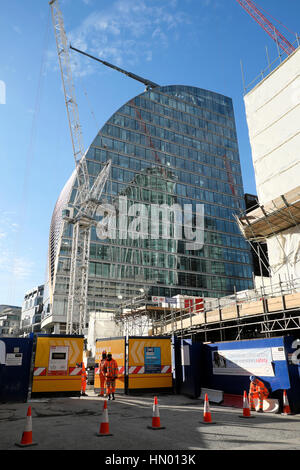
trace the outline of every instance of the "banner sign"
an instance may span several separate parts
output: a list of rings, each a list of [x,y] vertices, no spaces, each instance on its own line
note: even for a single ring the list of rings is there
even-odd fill
[[[225,375],[248,376],[252,375],[256,376],[271,377],[275,377],[272,361],[272,352],[270,348],[252,348],[250,349],[228,350],[218,350],[212,352],[213,372],[214,375]]]
[[[155,303],[161,303],[165,302],[165,297],[153,296],[152,297],[152,302]]]
[[[161,373],[161,348],[159,347],[145,347],[144,350],[144,363],[145,373],[147,374],[157,373]]]
[[[175,304],[177,305],[178,300],[175,298],[167,298],[165,299],[166,303],[171,304]]]

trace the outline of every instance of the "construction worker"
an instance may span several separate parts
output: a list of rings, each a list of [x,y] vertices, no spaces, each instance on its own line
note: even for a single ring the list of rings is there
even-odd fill
[[[107,357],[106,351],[103,351],[102,353],[102,357],[101,361],[99,365],[99,370],[100,388],[100,392],[98,396],[100,396],[102,397],[106,395],[106,379],[104,371],[104,365],[106,361]]]
[[[115,400],[115,381],[118,375],[118,366],[116,361],[112,358],[112,354],[108,352],[107,357],[107,358],[104,364],[103,368],[106,378],[107,391],[108,399],[110,400],[112,395],[112,400]]]
[[[82,362],[81,382],[81,396],[89,396],[84,392],[86,392],[87,378],[87,374],[84,363]]]
[[[250,376],[250,382],[249,399],[249,403],[250,409],[255,409],[255,399],[259,399],[259,412],[263,412],[263,400],[268,398],[269,394],[269,392],[267,388],[263,382],[256,377],[254,376]]]

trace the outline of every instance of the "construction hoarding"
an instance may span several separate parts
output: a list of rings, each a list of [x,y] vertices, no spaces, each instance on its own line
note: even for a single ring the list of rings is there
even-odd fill
[[[162,337],[130,337],[128,340],[128,390],[145,389],[165,389],[172,388],[173,383],[172,378],[171,338]]]
[[[127,340],[124,336],[117,338],[111,338],[97,339],[96,344],[95,364],[96,362],[94,387],[96,392],[100,390],[99,367],[101,360],[103,351],[111,352],[118,365],[118,377],[116,381],[116,390],[122,391],[126,393],[131,390],[171,389],[173,385],[172,374],[171,339],[164,337],[129,337]]]
[[[30,375],[32,352],[32,347],[33,343],[31,338],[23,338],[1,337],[0,344],[0,402],[26,402],[27,400],[30,379]]]
[[[94,386],[95,391],[99,391],[100,389],[99,367],[102,357],[102,352],[106,350],[106,353],[112,353],[112,356],[116,361],[118,365],[118,377],[116,381],[116,390],[125,391],[125,360],[126,356],[125,351],[126,345],[126,341],[125,337],[112,338],[98,339],[96,341],[95,363],[96,363],[95,371]]]
[[[37,335],[33,375],[32,390],[31,396],[44,395],[60,395],[75,396],[80,395],[81,385],[81,365],[83,361],[83,352],[84,336],[58,335]]]

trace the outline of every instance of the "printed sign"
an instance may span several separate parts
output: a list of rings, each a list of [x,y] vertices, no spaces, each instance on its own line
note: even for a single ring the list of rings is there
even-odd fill
[[[68,364],[69,346],[51,346],[50,349],[49,359],[49,363],[47,375],[68,375]]]
[[[153,296],[152,297],[152,302],[155,303],[161,303],[165,302],[166,298],[165,297]]]
[[[227,375],[248,376],[252,375],[259,376],[272,377],[275,375],[272,363],[272,352],[270,348],[252,348],[250,349],[228,350],[218,350],[212,352],[213,370],[213,375]]]
[[[177,304],[177,299],[175,298],[165,298],[165,302],[169,304]]]
[[[274,361],[286,361],[285,350],[283,346],[280,347],[273,347],[271,348],[272,352],[272,356]]]
[[[23,357],[22,353],[10,353],[6,354],[6,366],[21,366],[22,364],[22,357]]]
[[[160,373],[161,371],[161,348],[159,347],[145,347],[144,350],[144,361],[145,373],[151,373],[149,374],[156,373]]]

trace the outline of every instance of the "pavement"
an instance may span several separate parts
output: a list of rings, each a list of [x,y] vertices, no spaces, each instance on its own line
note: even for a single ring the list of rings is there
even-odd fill
[[[180,395],[157,394],[161,424],[166,429],[158,430],[147,429],[152,424],[153,394],[145,394],[137,396],[116,394],[116,401],[108,401],[109,429],[113,436],[97,436],[102,419],[104,399],[96,396],[93,390],[87,390],[88,397],[73,398],[29,399],[27,403],[12,403],[0,404],[0,450],[18,451],[39,450],[105,450],[109,451],[152,450],[174,450],[183,451],[214,450],[300,450],[300,415],[289,416],[252,412],[253,419],[240,418],[243,410],[210,404],[210,410],[214,424],[203,424],[203,401]],[[32,430],[35,447],[19,448],[15,444],[20,442],[26,423],[27,410],[30,404],[32,412]]]

